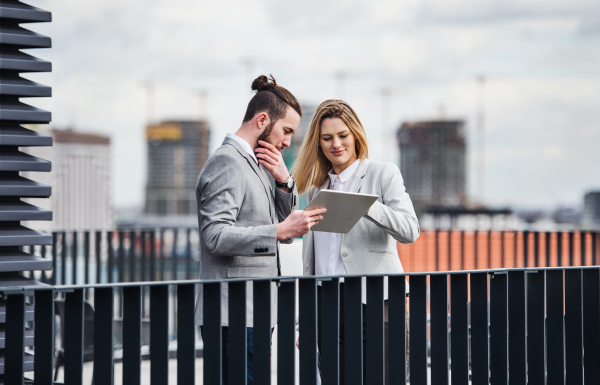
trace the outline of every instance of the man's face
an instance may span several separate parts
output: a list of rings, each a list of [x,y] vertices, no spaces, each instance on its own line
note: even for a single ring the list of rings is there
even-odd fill
[[[286,115],[273,124],[269,123],[259,138],[259,139],[267,142],[274,146],[280,151],[284,148],[290,147],[292,136],[296,131],[300,121],[300,116],[294,109],[288,106],[286,111]]]

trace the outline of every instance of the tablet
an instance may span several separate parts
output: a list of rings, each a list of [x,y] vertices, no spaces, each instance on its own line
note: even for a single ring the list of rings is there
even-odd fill
[[[369,209],[377,199],[378,195],[352,193],[332,190],[321,190],[308,205],[305,210],[309,210],[319,208],[326,208],[327,212],[323,216],[324,219],[310,229],[312,231],[317,231],[339,233],[347,234]]]

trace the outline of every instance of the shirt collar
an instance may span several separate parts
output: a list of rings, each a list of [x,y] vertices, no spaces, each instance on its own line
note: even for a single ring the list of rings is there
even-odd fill
[[[240,137],[234,134],[228,133],[227,134],[226,138],[230,138],[236,140],[248,154],[250,154],[254,160],[258,165],[258,161],[256,157],[253,149],[250,144]]]
[[[360,159],[357,159],[353,164],[340,173],[339,178],[343,184],[344,183],[355,175],[355,174],[357,170],[360,163]],[[335,179],[338,175],[335,174],[333,169],[329,171],[329,176],[332,184],[334,183]]]

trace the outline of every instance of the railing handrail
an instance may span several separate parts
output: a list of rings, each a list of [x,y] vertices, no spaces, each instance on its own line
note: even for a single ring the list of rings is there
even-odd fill
[[[426,272],[413,272],[390,274],[357,274],[322,276],[307,275],[291,276],[257,277],[237,278],[211,279],[176,280],[164,281],[145,281],[91,284],[77,285],[52,285],[0,287],[0,293],[13,293],[27,291],[49,290],[64,291],[79,289],[114,288],[135,287],[144,287],[187,284],[202,284],[219,283],[242,282],[267,281],[279,282],[308,279],[314,279],[321,281],[344,278],[392,277],[401,277],[443,275],[455,275],[476,273],[503,274],[513,271],[535,272],[539,271],[568,270],[579,270],[598,269],[600,266],[593,266],[548,267],[511,268],[495,269],[467,270],[436,271]]]

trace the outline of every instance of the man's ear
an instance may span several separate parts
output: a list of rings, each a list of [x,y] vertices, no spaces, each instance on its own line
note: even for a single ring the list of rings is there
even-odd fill
[[[269,122],[269,118],[267,113],[266,112],[262,112],[258,114],[256,118],[257,126],[259,129],[263,129]]]

